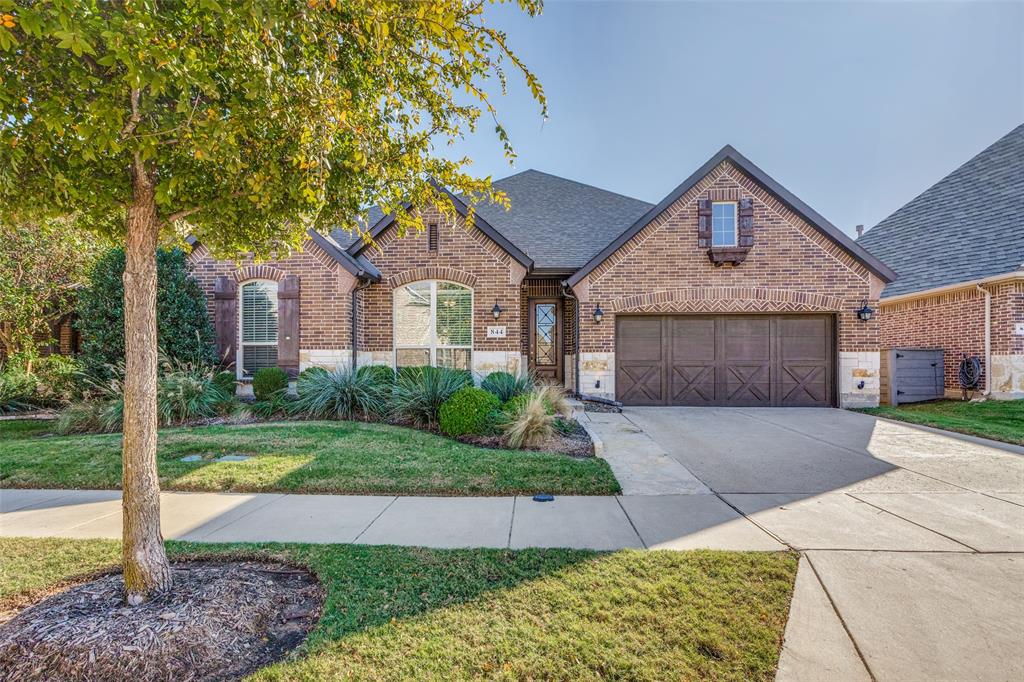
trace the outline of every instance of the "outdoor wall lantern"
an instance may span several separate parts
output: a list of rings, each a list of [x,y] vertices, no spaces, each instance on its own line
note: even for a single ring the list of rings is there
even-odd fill
[[[491,311],[494,319],[498,320],[502,311],[502,309],[499,305],[497,301],[496,301]]]
[[[593,316],[595,323],[600,323],[603,318],[603,311],[598,303],[593,313]]]
[[[865,299],[861,308],[857,312],[858,318],[863,321],[867,321],[871,320],[874,312],[872,308],[868,306],[867,300]]]

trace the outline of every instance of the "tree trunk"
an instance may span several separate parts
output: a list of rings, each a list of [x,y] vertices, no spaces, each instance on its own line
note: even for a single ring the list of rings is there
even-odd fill
[[[124,275],[125,370],[123,428],[123,570],[127,603],[139,604],[152,594],[168,590],[172,581],[160,527],[159,482],[156,461],[157,433],[157,403],[156,248],[159,230],[156,212],[153,174],[137,157],[132,168],[133,201],[127,212],[126,260]]]

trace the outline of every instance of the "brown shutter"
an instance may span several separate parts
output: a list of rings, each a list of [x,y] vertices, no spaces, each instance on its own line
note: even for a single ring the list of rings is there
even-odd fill
[[[738,247],[749,248],[754,245],[753,204],[752,199],[748,198],[742,198],[739,203]]]
[[[279,367],[287,372],[293,377],[297,376],[299,365],[300,326],[299,322],[300,294],[299,278],[295,276],[286,276],[278,283],[278,350],[277,363]]]
[[[236,360],[237,330],[238,326],[237,315],[238,296],[237,284],[233,278],[225,276],[216,277],[214,288],[215,308],[214,312],[217,350],[222,366],[227,367],[232,367]]]
[[[702,199],[698,201],[698,247],[702,249],[711,248],[712,242],[712,203],[710,199]]]

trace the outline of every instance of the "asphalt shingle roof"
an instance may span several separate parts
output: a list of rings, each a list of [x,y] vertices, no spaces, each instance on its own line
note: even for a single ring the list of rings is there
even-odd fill
[[[883,297],[895,296],[1024,269],[1024,124],[1022,124],[861,236],[857,242],[896,271],[898,279],[885,287]]]
[[[535,268],[577,269],[583,265],[653,206],[643,201],[581,183],[531,169],[493,182],[493,186],[508,195],[512,207],[507,211],[499,205],[483,202],[476,204],[476,211],[505,238],[533,259]],[[345,248],[355,240],[352,234],[341,228],[331,231],[332,238]],[[373,226],[383,216],[379,208],[375,206],[368,211],[368,225]]]

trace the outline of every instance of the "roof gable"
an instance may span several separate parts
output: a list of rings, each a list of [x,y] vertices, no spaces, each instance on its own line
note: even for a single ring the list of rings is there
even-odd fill
[[[839,229],[769,176],[730,145],[726,145],[657,204],[651,208],[567,280],[570,287],[577,284],[671,206],[723,162],[729,161],[815,229],[830,239],[851,256],[884,281],[889,282],[895,279],[895,273]]]
[[[899,279],[886,287],[883,296],[890,297],[966,282],[1024,269],[1024,125],[1021,125],[978,154],[864,234],[857,242],[888,262],[899,275]]]

